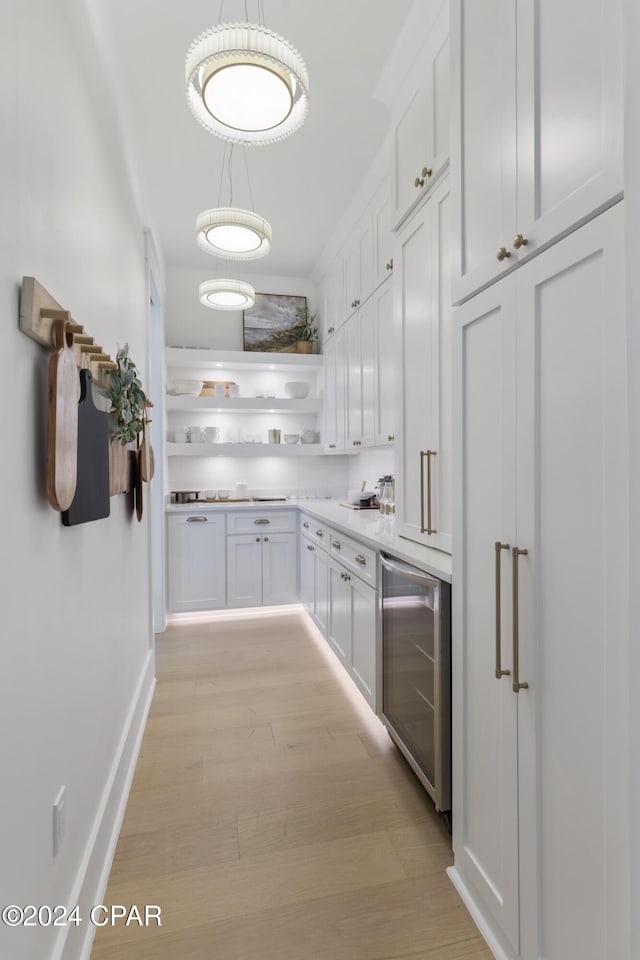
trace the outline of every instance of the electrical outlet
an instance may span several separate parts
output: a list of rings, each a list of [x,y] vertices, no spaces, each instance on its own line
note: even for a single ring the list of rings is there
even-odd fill
[[[56,799],[53,806],[53,849],[54,855],[58,853],[65,833],[65,787],[62,786]]]

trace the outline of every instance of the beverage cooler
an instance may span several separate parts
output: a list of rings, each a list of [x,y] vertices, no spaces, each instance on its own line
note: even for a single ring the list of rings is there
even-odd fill
[[[383,623],[382,648],[383,695],[382,719],[389,733],[434,801],[437,811],[448,812],[451,805],[451,666],[450,585],[403,561],[381,554]]]

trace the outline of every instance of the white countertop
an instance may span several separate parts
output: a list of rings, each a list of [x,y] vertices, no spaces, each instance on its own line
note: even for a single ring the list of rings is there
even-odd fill
[[[420,569],[449,583],[452,581],[452,560],[450,555],[414,542],[396,534],[394,522],[384,518],[377,510],[352,510],[344,506],[337,500],[308,499],[302,500],[290,499],[282,502],[252,502],[244,503],[195,501],[185,504],[168,504],[166,508],[168,514],[175,513],[221,511],[291,509],[299,510],[327,523],[337,530],[353,537],[376,551],[383,551],[396,558],[415,565]]]

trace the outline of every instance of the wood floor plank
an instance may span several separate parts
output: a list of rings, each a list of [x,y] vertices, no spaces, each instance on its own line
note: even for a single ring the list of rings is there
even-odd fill
[[[490,960],[491,956],[444,871],[452,859],[448,828],[382,727],[358,697],[350,698],[330,656],[306,616],[295,611],[262,618],[258,610],[254,617],[174,625],[157,640],[157,685],[104,902],[161,906],[163,927],[103,927],[97,933],[91,960],[367,960]]]

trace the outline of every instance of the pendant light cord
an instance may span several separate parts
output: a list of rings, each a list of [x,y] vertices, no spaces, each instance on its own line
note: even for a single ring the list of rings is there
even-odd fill
[[[229,152],[228,161],[229,194],[229,206],[233,208],[233,193],[232,170],[232,160],[234,145],[234,143],[231,143]]]
[[[219,186],[217,205],[219,207],[221,206],[222,198],[222,192],[223,186],[226,155],[228,144],[226,141],[224,145]]]
[[[264,17],[263,0],[257,0],[258,14],[258,21],[261,26],[264,26]],[[220,4],[218,20],[218,24],[222,24],[222,17],[224,4],[224,0],[221,0]],[[249,23],[248,5],[247,0],[244,0],[244,5],[245,21]]]
[[[249,173],[248,160],[247,162],[246,149],[244,145],[242,147],[242,151],[248,185],[250,201],[252,210],[255,210],[255,205],[253,197],[251,181]]]

